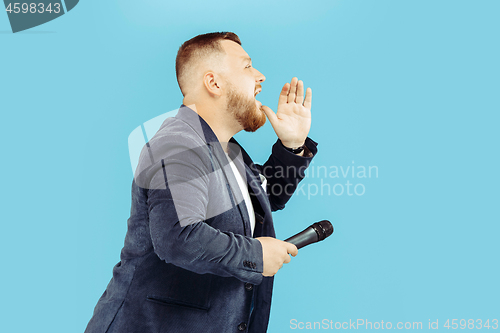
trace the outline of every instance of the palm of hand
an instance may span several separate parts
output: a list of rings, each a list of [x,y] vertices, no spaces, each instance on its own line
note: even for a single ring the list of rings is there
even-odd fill
[[[262,107],[278,137],[286,147],[297,147],[303,144],[309,132],[311,124],[311,111],[312,93],[311,88],[307,88],[305,99],[304,94],[303,82],[294,77],[290,84],[286,83],[281,91],[278,103],[278,107],[276,115],[267,105]]]

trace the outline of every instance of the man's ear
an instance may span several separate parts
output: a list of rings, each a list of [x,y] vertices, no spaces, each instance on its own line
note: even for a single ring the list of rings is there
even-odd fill
[[[217,76],[215,73],[211,72],[206,72],[203,78],[203,82],[205,87],[210,95],[217,96],[222,96],[222,88],[221,83],[220,76]]]

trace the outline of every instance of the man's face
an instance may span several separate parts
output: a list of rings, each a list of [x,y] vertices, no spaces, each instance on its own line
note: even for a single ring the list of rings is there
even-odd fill
[[[241,125],[245,131],[255,131],[265,124],[266,118],[264,112],[260,109],[262,105],[261,102],[256,100],[255,96],[262,90],[261,83],[266,79],[259,71],[252,67],[250,58],[240,45],[232,41],[224,40],[220,42],[226,53],[225,61],[226,69],[226,89],[227,109]]]

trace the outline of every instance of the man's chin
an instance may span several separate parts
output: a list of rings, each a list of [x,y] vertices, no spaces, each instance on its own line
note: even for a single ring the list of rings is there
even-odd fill
[[[234,96],[230,95],[227,109],[232,111],[236,119],[242,127],[242,129],[248,132],[255,132],[259,128],[263,126],[267,120],[267,117],[262,109],[262,103],[255,99],[253,104],[251,100],[244,104],[242,99],[238,99]]]
[[[247,126],[244,130],[248,132],[254,132],[258,129],[260,128],[266,123],[267,119],[264,112],[259,108],[257,108],[256,111],[257,113],[253,123],[249,126]]]

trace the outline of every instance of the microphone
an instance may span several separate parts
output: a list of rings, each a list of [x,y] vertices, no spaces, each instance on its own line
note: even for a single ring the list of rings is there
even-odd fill
[[[329,236],[333,233],[334,229],[331,223],[326,220],[314,223],[303,231],[285,240],[285,242],[289,242],[295,245],[299,249],[303,247],[312,243],[318,242],[323,240]]]

